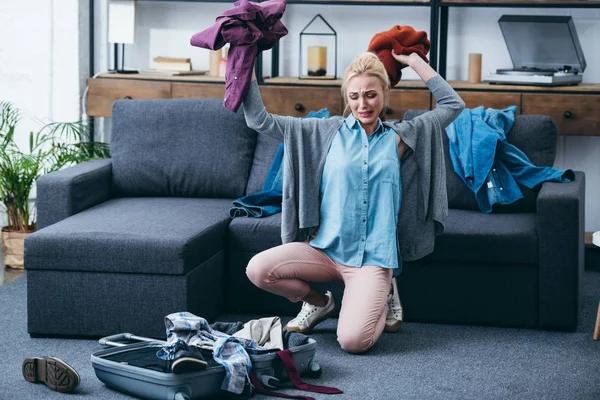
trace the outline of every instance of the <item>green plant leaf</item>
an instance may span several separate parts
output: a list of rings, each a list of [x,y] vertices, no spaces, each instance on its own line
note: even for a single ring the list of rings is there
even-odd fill
[[[52,122],[42,125],[38,132],[29,132],[29,147],[27,152],[21,151],[17,145],[15,135],[17,124],[20,120],[20,112],[11,102],[0,102],[0,201],[6,210],[9,229],[22,230],[32,229],[35,225],[35,213],[31,206],[29,198],[32,187],[40,176],[82,162],[96,158],[105,158],[110,157],[109,144],[91,141],[91,134],[87,126],[80,122]]]

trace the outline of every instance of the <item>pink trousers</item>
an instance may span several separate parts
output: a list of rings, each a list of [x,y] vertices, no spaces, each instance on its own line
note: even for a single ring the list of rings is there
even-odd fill
[[[373,346],[383,332],[388,307],[387,300],[390,289],[393,270],[376,266],[349,267],[336,262],[320,250],[312,247],[307,243],[293,242],[272,248],[255,255],[249,262],[246,272],[249,279],[258,287],[267,291],[287,298],[294,303],[303,300],[311,288],[308,282],[344,281],[345,287],[339,317],[337,332],[337,340],[345,351],[356,353],[364,352]]]

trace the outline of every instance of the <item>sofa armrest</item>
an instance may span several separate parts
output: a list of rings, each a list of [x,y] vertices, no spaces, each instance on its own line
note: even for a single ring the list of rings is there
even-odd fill
[[[547,182],[543,184],[537,198],[537,228],[539,240],[539,326],[548,329],[576,329],[580,308],[581,291],[584,263],[584,244],[585,178],[584,173],[577,171],[575,180],[568,183],[559,183]]]
[[[108,200],[110,198],[112,173],[112,159],[102,159],[84,162],[71,167],[41,176],[37,181],[37,227],[40,229],[55,223],[88,208]]]

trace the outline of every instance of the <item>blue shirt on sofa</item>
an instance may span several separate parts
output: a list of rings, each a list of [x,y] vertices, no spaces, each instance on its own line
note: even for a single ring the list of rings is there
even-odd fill
[[[506,135],[514,125],[516,106],[510,106],[503,110],[488,109],[482,106],[472,109],[464,109],[456,120],[445,129],[449,140],[449,152],[455,172],[475,194],[480,210],[486,213],[490,213],[494,204],[510,204],[524,197],[518,185],[522,185],[531,189],[546,181],[568,182],[574,179],[574,173],[570,170],[559,170],[549,167],[534,166],[524,153],[515,146],[507,142]]]

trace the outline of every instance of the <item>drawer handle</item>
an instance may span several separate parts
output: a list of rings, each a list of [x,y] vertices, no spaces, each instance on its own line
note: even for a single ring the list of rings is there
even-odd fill
[[[123,99],[130,100],[133,98],[131,96],[127,95],[123,97],[125,98]]]
[[[563,115],[565,119],[571,119],[573,117],[573,113],[569,111],[565,111]]]
[[[385,115],[389,115],[388,116],[393,114],[393,110],[390,108],[386,108],[385,113]]]
[[[304,107],[301,103],[297,103],[294,105],[294,109],[299,112],[304,111],[305,108]]]

